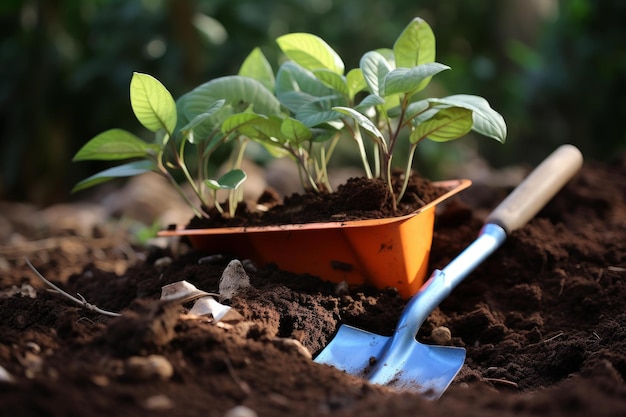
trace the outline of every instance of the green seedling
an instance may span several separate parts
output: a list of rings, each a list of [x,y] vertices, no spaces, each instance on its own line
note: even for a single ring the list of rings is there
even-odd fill
[[[214,206],[220,213],[225,214],[217,198],[218,190],[228,190],[229,215],[233,216],[242,196],[241,185],[247,176],[240,168],[247,147],[251,141],[262,144],[272,157],[291,157],[297,164],[304,189],[316,191],[331,190],[327,168],[338,141],[346,137],[355,142],[367,178],[383,178],[388,184],[396,206],[405,193],[417,145],[424,139],[439,142],[453,141],[473,131],[501,142],[506,138],[506,123],[483,97],[462,94],[439,98],[426,98],[421,95],[434,76],[451,68],[435,61],[435,37],[429,25],[418,17],[409,23],[391,48],[365,52],[358,67],[346,71],[343,60],[323,39],[309,33],[290,33],[275,40],[286,58],[275,75],[270,64],[259,48],[255,48],[244,61],[237,75],[220,77],[198,86],[175,101],[165,87],[156,78],[136,72],[131,79],[130,95],[133,112],[144,127],[154,133],[154,140],[149,143],[124,130],[111,129],[93,138],[79,150],[73,160],[133,160],[89,177],[76,185],[74,192],[115,178],[131,176],[153,171],[165,176],[192,208],[197,216],[207,216],[208,209]],[[209,176],[209,160],[225,144],[232,146],[230,171],[216,180]],[[400,192],[394,192],[391,174],[394,154],[400,152],[408,155]],[[187,197],[173,175],[173,171],[180,171],[200,202],[197,206]],[[190,158],[194,158],[195,171],[192,175]],[[187,145],[195,146],[194,153],[186,150]]]
[[[227,100],[236,101],[226,93],[224,98],[212,100],[199,112],[188,119],[183,109],[183,117],[179,117],[180,110],[169,92],[157,79],[145,74],[134,73],[130,85],[130,99],[133,112],[141,124],[155,134],[153,142],[149,143],[129,132],[121,129],[111,129],[98,135],[86,143],[75,155],[74,161],[97,160],[107,161],[133,159],[133,161],[100,172],[78,183],[72,191],[78,191],[115,178],[132,176],[154,171],[166,177],[192,209],[197,217],[206,216],[206,209],[214,204],[222,214],[223,210],[217,201],[217,190],[224,189],[229,190],[229,213],[233,215],[242,192],[240,186],[246,178],[245,173],[236,166],[217,180],[209,178],[208,169],[210,157],[220,144],[225,143],[229,139],[215,134],[220,132],[218,127],[210,128],[220,123],[219,114],[229,114],[233,111]],[[196,205],[187,196],[174,176],[172,171],[181,171],[200,203]],[[197,172],[193,176],[188,166],[190,157],[196,157]],[[223,89],[238,85],[238,79],[229,79],[222,83]],[[188,153],[185,148],[189,144],[197,146],[196,153]],[[241,158],[237,158],[237,162],[241,164]],[[178,127],[182,121],[185,125]],[[211,202],[208,197],[214,197]]]

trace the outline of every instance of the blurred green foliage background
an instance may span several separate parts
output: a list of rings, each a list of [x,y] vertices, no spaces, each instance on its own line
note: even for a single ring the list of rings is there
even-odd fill
[[[84,142],[108,128],[121,127],[141,135],[146,134],[130,110],[128,89],[133,70],[151,74],[165,84],[175,98],[199,84],[221,75],[233,74],[253,47],[260,46],[273,63],[278,59],[274,38],[288,32],[312,32],[324,38],[344,59],[348,68],[355,67],[364,51],[389,46],[413,17],[420,16],[432,26],[437,40],[438,60],[453,69],[437,77],[437,84],[428,87],[433,96],[461,93],[483,95],[506,119],[510,134],[505,146],[483,138],[463,139],[461,148],[457,143],[424,145],[419,154],[420,171],[431,176],[441,175],[440,164],[463,164],[463,149],[474,149],[495,167],[518,163],[534,164],[559,144],[567,142],[578,145],[588,159],[608,160],[626,150],[626,132],[622,122],[626,114],[626,31],[623,27],[626,3],[619,0],[393,0],[210,0],[3,0],[0,13],[0,198],[31,201],[41,205],[68,200],[71,187],[79,180],[104,167],[72,163],[71,158]]]

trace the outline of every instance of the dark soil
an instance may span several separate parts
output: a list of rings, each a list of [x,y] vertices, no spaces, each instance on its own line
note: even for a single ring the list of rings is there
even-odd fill
[[[424,178],[417,176],[411,176],[408,181],[406,191],[400,202],[395,207],[387,183],[381,179],[369,179],[362,177],[351,178],[334,192],[312,192],[296,194],[286,197],[283,202],[274,192],[267,191],[261,196],[257,204],[252,207],[243,203],[239,205],[235,217],[222,216],[215,208],[209,211],[209,218],[194,218],[187,227],[192,228],[202,228],[236,226],[254,226],[284,224],[297,224],[327,221],[343,221],[390,217],[408,214],[436,199],[447,191]],[[395,173],[392,180],[396,196],[400,191],[404,177],[399,173]]]
[[[588,164],[531,223],[511,235],[506,243],[457,288],[428,319],[417,337],[431,344],[431,331],[438,326],[448,327],[453,337],[449,344],[467,348],[467,363],[441,400],[429,401],[415,394],[394,392],[313,362],[291,340],[296,339],[312,354],[327,345],[340,323],[347,323],[379,334],[390,334],[405,303],[392,289],[357,288],[338,293],[335,285],[310,276],[297,276],[269,267],[248,271],[252,287],[232,299],[232,305],[246,320],[221,323],[181,317],[182,307],[158,302],[161,286],[184,279],[205,290],[214,292],[227,261],[199,264],[200,252],[131,249],[126,240],[104,226],[87,238],[71,230],[32,229],[23,224],[12,224],[27,241],[3,238],[0,256],[0,364],[12,377],[11,382],[0,382],[0,416],[222,416],[239,404],[263,416],[535,416],[624,416],[626,407],[626,157],[614,164]],[[485,216],[510,190],[475,185],[455,198],[438,214],[430,268],[441,268],[476,237]],[[88,311],[43,288],[22,260],[26,255],[47,278],[103,309],[123,312],[117,319]],[[136,364],[150,355],[160,355],[173,367]],[[158,260],[166,256],[174,258],[169,266]],[[29,296],[27,283],[37,288]]]

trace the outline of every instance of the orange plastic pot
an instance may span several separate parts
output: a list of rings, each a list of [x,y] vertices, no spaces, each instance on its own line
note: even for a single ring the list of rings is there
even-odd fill
[[[350,285],[368,283],[378,288],[395,287],[403,297],[412,296],[421,286],[428,271],[428,262],[432,241],[436,206],[469,186],[472,182],[468,180],[454,180],[435,183],[449,190],[446,193],[413,213],[399,217],[338,222],[327,222],[254,227],[234,227],[203,229],[183,229],[159,232],[159,236],[187,236],[194,247],[208,253],[228,253],[242,259],[250,259],[261,265],[274,263],[281,269],[299,274],[310,274],[334,282],[346,281]]]

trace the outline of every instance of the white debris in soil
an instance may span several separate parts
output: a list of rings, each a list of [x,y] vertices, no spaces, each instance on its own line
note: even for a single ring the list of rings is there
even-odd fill
[[[224,417],[256,417],[258,416],[257,412],[250,408],[242,405],[239,405],[227,411],[224,415]]]
[[[27,284],[23,284],[18,288],[15,284],[10,288],[0,292],[0,298],[7,298],[15,296],[13,295],[18,295],[22,297],[27,297],[32,299],[36,298],[36,290],[31,285]]]
[[[167,396],[163,394],[160,394],[149,397],[143,401],[142,405],[144,409],[155,411],[164,411],[168,410],[173,409],[175,405],[172,399]]]
[[[196,317],[209,316],[209,315],[213,317],[215,321],[226,321],[230,322],[235,321],[243,321],[243,316],[229,306],[223,305],[211,297],[203,297],[196,301],[188,314]]]
[[[14,378],[13,377],[4,367],[0,366],[0,382],[3,383],[12,383],[14,382]]]
[[[276,346],[280,348],[284,348],[296,351],[303,356],[308,359],[312,359],[312,354],[301,342],[296,339],[288,338],[281,338],[277,337],[272,339],[272,343]]]
[[[134,356],[127,359],[125,366],[125,375],[130,378],[136,380],[150,380],[155,379],[168,380],[173,376],[174,368],[166,357],[159,355],[150,355],[145,357],[141,356]]]
[[[163,301],[178,301],[183,302],[190,301],[197,298],[209,295],[211,294],[198,289],[192,284],[184,280],[163,286],[160,299]]]
[[[250,280],[242,264],[239,260],[232,260],[223,271],[219,284],[219,290],[220,302],[231,299],[234,296],[244,288],[250,287]]]

